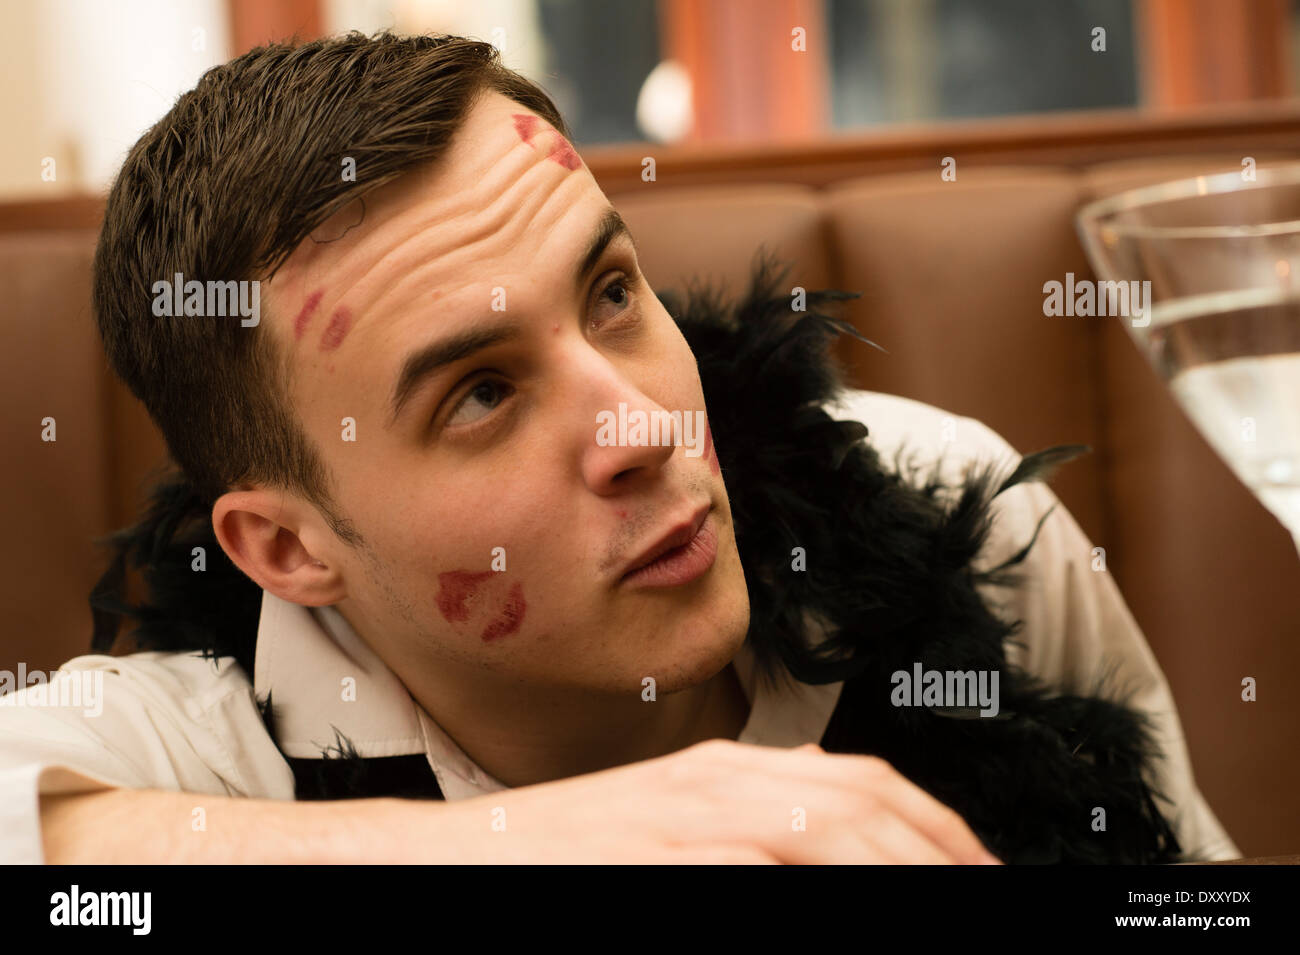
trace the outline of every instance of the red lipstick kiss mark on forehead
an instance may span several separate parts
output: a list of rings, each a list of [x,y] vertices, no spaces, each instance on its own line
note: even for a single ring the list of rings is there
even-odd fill
[[[323,290],[317,290],[309,296],[296,317],[293,326],[294,336],[296,340],[301,338],[307,326],[314,314],[323,296]]]
[[[352,318],[349,310],[345,307],[340,307],[334,314],[328,326],[322,335],[319,348],[323,351],[332,351],[340,345],[350,329]]]

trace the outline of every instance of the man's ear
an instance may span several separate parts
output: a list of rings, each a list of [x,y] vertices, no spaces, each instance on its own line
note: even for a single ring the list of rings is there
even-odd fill
[[[300,536],[309,522],[321,520],[313,508],[281,491],[254,489],[227,492],[215,501],[212,516],[214,531],[220,545],[234,564],[263,589],[289,602],[305,606],[323,606],[337,603],[347,596],[346,586],[339,570],[309,551]]]

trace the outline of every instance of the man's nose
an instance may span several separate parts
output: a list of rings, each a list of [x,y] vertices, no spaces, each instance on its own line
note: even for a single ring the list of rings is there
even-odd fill
[[[657,478],[663,466],[671,457],[680,438],[669,411],[644,395],[632,393],[607,407],[602,407],[592,416],[590,438],[583,451],[582,470],[584,482],[595,493],[603,495],[620,494]]]

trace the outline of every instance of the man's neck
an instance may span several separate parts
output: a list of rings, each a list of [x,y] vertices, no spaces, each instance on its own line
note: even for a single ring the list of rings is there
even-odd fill
[[[510,728],[487,728],[478,722],[457,726],[456,714],[442,714],[426,705],[426,712],[460,745],[472,762],[508,787],[518,787],[574,776],[664,756],[702,741],[718,738],[737,740],[746,725],[752,708],[731,663],[703,683],[650,703],[640,702],[583,722],[566,734],[560,727],[564,720],[529,720],[534,725],[520,725],[517,719]]]
[[[711,695],[707,715],[700,721],[696,737],[691,743],[718,738],[737,740],[748,721],[752,707],[743,689],[733,664],[728,664],[714,680],[715,686]]]

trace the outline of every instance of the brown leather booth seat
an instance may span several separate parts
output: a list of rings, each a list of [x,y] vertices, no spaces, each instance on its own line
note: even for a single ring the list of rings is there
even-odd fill
[[[1092,275],[1075,235],[1074,214],[1087,199],[1119,189],[1189,174],[1240,168],[1238,155],[1115,162],[1077,168],[1034,165],[963,169],[955,182],[942,181],[936,169],[840,180],[820,188],[781,182],[685,188],[661,184],[610,194],[635,234],[644,271],[656,288],[682,287],[692,278],[719,280],[733,292],[743,289],[760,242],[793,265],[786,284],[861,291],[843,314],[889,354],[848,342],[839,350],[854,385],[918,399],[987,422],[1023,453],[1059,443],[1088,443],[1095,452],[1063,467],[1052,485],[1105,558],[1172,684],[1202,790],[1245,855],[1275,855],[1300,849],[1300,820],[1294,812],[1300,727],[1300,562],[1290,538],[1226,469],[1184,417],[1115,319],[1045,317],[1043,283]],[[108,377],[88,307],[93,231],[0,234],[0,290],[4,303],[4,497],[8,535],[0,556],[8,624],[0,667],[50,668],[87,648],[90,620],[85,597],[102,566],[90,539],[131,519],[147,472],[161,461],[161,444],[141,409]],[[1258,702],[1241,701],[1241,679],[1258,680]],[[41,442],[41,420],[56,418],[58,442]]]

